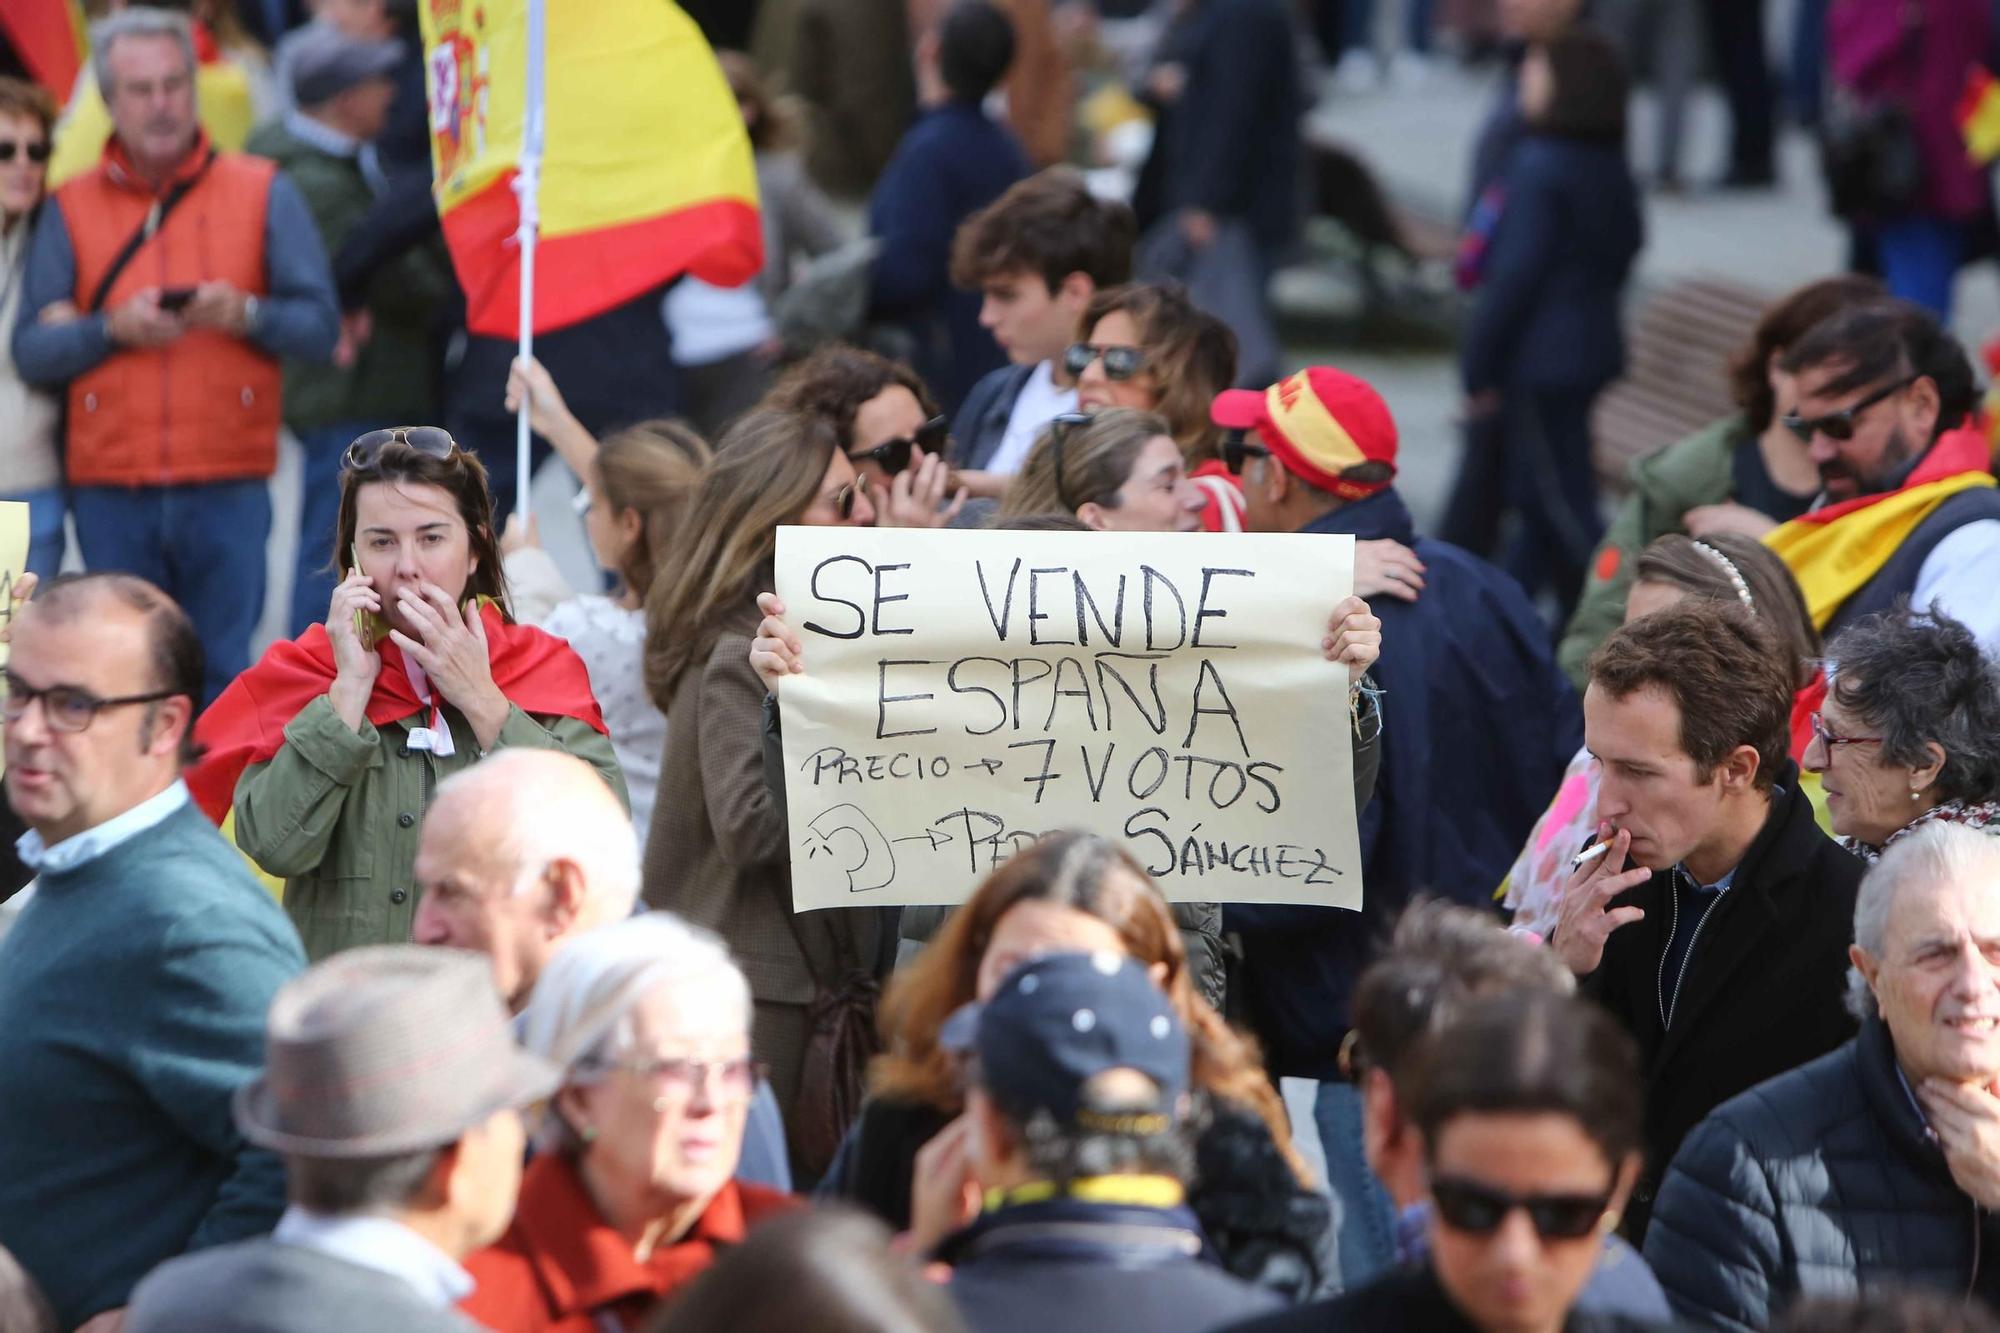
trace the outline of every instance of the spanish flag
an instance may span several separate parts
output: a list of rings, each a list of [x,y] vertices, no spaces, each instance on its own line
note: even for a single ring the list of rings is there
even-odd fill
[[[592,317],[685,272],[722,287],[749,281],[763,265],[753,157],[736,101],[696,23],[668,0],[421,0],[437,203],[446,239],[467,298],[471,331],[501,337],[518,337],[523,208],[538,225],[531,329],[541,333]]]
[[[0,4],[0,36],[10,43],[33,80],[53,94],[59,103],[67,101],[88,53],[87,28],[81,0],[7,0]]]
[[[1956,108],[1956,120],[1967,149],[1968,156],[1974,165],[1984,167],[2000,157],[2000,83],[1984,66],[1973,66]]]

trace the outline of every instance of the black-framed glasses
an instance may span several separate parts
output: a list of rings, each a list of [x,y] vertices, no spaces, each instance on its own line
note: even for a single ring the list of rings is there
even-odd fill
[[[34,164],[45,164],[51,156],[51,146],[47,141],[29,142],[8,140],[0,142],[0,163],[12,163],[18,155],[24,155],[27,161]]]
[[[1822,711],[1815,711],[1810,717],[1810,724],[1813,735],[1825,749],[1830,759],[1836,747],[1841,746],[1874,743],[1881,743],[1884,738],[1877,736],[1842,736],[1831,731],[1824,719]]]
[[[182,691],[166,690],[126,696],[103,698],[82,687],[58,684],[41,689],[30,686],[10,672],[0,673],[0,713],[8,723],[18,722],[37,699],[42,700],[46,724],[53,730],[74,734],[88,730],[98,713],[106,709],[159,702],[174,697]]]
[[[1128,346],[1107,346],[1080,342],[1070,345],[1065,351],[1063,361],[1065,372],[1072,379],[1078,378],[1101,356],[1106,378],[1115,382],[1127,381],[1139,374],[1144,367],[1146,358],[1143,348]]]
[[[1266,446],[1250,442],[1245,431],[1233,430],[1227,434],[1221,448],[1221,456],[1227,470],[1232,476],[1240,476],[1247,458],[1271,458],[1271,451]]]
[[[1844,442],[1853,438],[1857,416],[1869,408],[1912,385],[1919,376],[1912,375],[1885,385],[1847,408],[1815,418],[1805,418],[1795,414],[1787,414],[1781,420],[1786,429],[1803,443],[1810,444],[1816,435],[1823,434],[1833,441]]]
[[[893,437],[867,450],[849,454],[849,458],[857,464],[867,461],[874,461],[890,476],[898,475],[909,466],[913,449],[920,448],[930,455],[941,455],[948,440],[948,422],[946,416],[938,415],[921,424],[911,437]]]
[[[1431,1193],[1440,1219],[1454,1230],[1477,1236],[1487,1236],[1498,1230],[1508,1215],[1517,1209],[1525,1210],[1537,1234],[1544,1240],[1575,1240],[1590,1235],[1601,1225],[1611,1205],[1612,1191],[1591,1195],[1562,1193],[1515,1195],[1474,1181],[1447,1177],[1431,1181]]]
[[[1054,487],[1058,501],[1066,511],[1074,513],[1078,506],[1069,498],[1064,481],[1064,446],[1070,433],[1079,427],[1088,425],[1092,419],[1090,413],[1066,412],[1055,416],[1050,423],[1050,445]]]
[[[460,449],[452,434],[442,428],[431,426],[407,426],[374,430],[361,435],[349,445],[343,457],[343,470],[363,470],[375,464],[384,448],[392,444],[401,444],[420,454],[442,461],[452,458]]]
[[[748,1099],[767,1076],[764,1066],[749,1056],[716,1061],[706,1061],[669,1057],[604,1062],[597,1067],[620,1070],[669,1090],[691,1096],[698,1089],[713,1089],[716,1094],[733,1099]]]

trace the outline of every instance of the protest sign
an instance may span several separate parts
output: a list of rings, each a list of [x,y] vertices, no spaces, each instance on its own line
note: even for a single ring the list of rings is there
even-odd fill
[[[1320,650],[1332,608],[1352,590],[1352,539],[1319,535],[1135,534],[784,527],[777,533],[777,592],[802,643],[806,671],[780,682],[794,908],[959,903],[1006,858],[1050,830],[1082,827],[1122,842],[1173,900],[1361,906],[1361,890],[1352,788],[1348,673]]]
[[[0,631],[11,627],[17,608],[13,595],[14,584],[25,570],[30,542],[30,511],[28,503],[0,501]],[[4,667],[8,659],[9,650],[5,634],[0,634],[0,667]],[[4,772],[4,756],[0,756],[0,772]]]

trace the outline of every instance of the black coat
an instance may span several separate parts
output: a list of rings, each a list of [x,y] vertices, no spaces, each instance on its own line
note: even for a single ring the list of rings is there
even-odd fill
[[[1954,1183],[1940,1149],[1930,1141],[1895,1066],[1890,1034],[1878,1018],[1865,1024],[1858,1038],[1803,1067],[1779,1076],[1724,1104],[1692,1133],[1672,1163],[1646,1239],[1645,1253],[1679,1317],[1706,1328],[1762,1329],[1795,1297],[1847,1296],[1881,1285],[1912,1285],[1979,1295],[1990,1303],[2000,1294],[2000,1230]]]
[[[1336,1298],[1292,1308],[1232,1326],[1229,1333],[1377,1333],[1477,1333],[1477,1327],[1450,1302],[1430,1267],[1426,1266],[1398,1271]],[[1564,1333],[1618,1333],[1655,1327],[1623,1316],[1581,1313],[1573,1310],[1563,1324]]]
[[[1647,915],[1610,935],[1600,967],[1582,982],[1582,989],[1617,1016],[1638,1042],[1646,1084],[1647,1169],[1628,1213],[1628,1233],[1639,1242],[1656,1184],[1685,1136],[1714,1108],[1752,1086],[1829,1052],[1853,1035],[1856,1023],[1843,1004],[1856,891],[1864,866],[1819,830],[1794,768],[1786,765],[1766,823],[1739,864],[1733,882],[1704,923],[1682,980],[1670,1031],[1661,1020],[1660,977],[1675,914],[1673,872],[1663,872],[1613,901],[1613,906],[1639,905]]]

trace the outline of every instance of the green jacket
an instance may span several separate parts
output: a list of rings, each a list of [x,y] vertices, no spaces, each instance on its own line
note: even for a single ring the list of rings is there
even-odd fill
[[[407,423],[433,419],[438,398],[430,333],[434,312],[453,295],[452,279],[438,243],[430,242],[412,248],[376,275],[368,289],[366,307],[374,328],[351,367],[287,360],[284,364],[284,421],[295,433],[355,419]],[[335,255],[376,201],[356,159],[304,142],[281,120],[263,125],[249,140],[246,151],[275,160],[304,196],[329,257]]]
[[[467,721],[448,705],[442,710],[457,752],[446,759],[407,747],[408,732],[425,721],[421,715],[379,729],[364,720],[359,733],[346,726],[323,694],[307,705],[285,729],[285,742],[274,757],[246,770],[234,790],[235,837],[239,847],[270,875],[285,878],[284,904],[312,960],[359,945],[406,942],[411,936],[419,891],[412,878],[420,825],[440,782],[483,757]],[[629,807],[624,781],[608,737],[573,717],[533,717],[512,707],[494,747],[521,746],[565,751],[593,765]]]
[[[1635,462],[1631,469],[1631,489],[1593,558],[1586,585],[1559,647],[1559,662],[1581,694],[1587,684],[1586,661],[1599,645],[1621,625],[1637,559],[1650,543],[1663,535],[1686,532],[1681,519],[1691,508],[1721,503],[1732,497],[1734,451],[1751,438],[1741,417],[1729,417]]]

